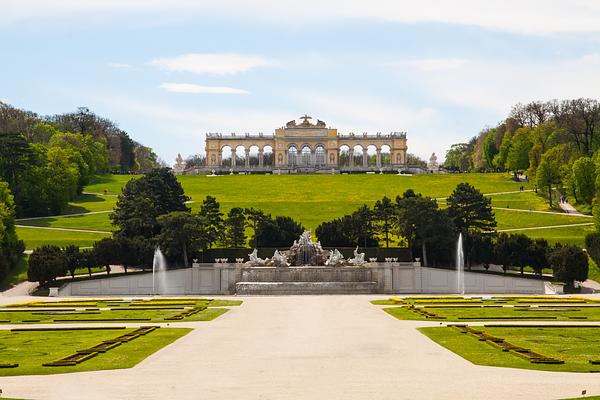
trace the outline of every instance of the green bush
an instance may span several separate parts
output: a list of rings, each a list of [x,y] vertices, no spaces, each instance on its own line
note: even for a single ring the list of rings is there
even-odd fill
[[[35,249],[29,257],[28,280],[32,282],[36,281],[43,285],[48,282],[52,281],[57,277],[65,274],[67,266],[67,259],[64,252],[60,247],[52,245],[48,245]]]

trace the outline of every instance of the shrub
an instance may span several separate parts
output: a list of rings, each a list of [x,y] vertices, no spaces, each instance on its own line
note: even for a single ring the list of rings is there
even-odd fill
[[[33,282],[37,281],[42,285],[53,280],[58,276],[61,276],[65,273],[67,265],[67,260],[64,253],[60,247],[52,245],[47,245],[38,248],[33,251],[29,258],[28,280]]]
[[[588,274],[588,257],[584,250],[577,246],[573,245],[563,245],[557,244],[548,252],[548,260],[553,270],[554,276],[555,278],[564,282],[567,290],[574,287],[574,281],[586,281]]]

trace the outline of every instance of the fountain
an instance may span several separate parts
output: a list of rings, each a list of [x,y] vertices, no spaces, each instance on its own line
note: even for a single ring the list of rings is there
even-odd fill
[[[464,295],[465,291],[464,274],[464,261],[463,244],[462,233],[460,233],[458,239],[457,243],[456,258],[457,285],[457,293],[463,295]]]
[[[158,246],[155,251],[153,259],[152,278],[152,294],[163,294],[167,287],[166,282],[166,275],[167,264],[166,259]]]

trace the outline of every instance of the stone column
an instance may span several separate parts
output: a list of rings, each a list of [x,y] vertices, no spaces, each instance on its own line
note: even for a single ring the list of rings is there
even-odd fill
[[[232,149],[231,158],[231,168],[235,168],[236,166],[236,153],[235,149]]]
[[[363,150],[363,167],[367,167],[368,165],[368,157],[367,150],[365,147]]]
[[[350,148],[349,153],[349,167],[355,166],[354,165],[354,149],[352,148]]]
[[[376,164],[378,168],[380,168],[382,164],[381,161],[381,151],[378,147],[376,151]]]
[[[250,151],[247,147],[245,150],[245,166],[247,169],[250,165]]]
[[[263,154],[263,150],[261,149],[259,149],[258,156],[258,162],[259,167],[263,167],[264,160],[263,159],[264,155]]]

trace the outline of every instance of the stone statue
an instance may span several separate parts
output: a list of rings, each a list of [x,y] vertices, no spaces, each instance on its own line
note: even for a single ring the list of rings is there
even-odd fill
[[[317,120],[316,126],[319,127],[326,127],[326,123],[325,122],[321,120]]]
[[[185,168],[185,163],[180,153],[179,152],[176,158],[176,162],[173,166],[173,172],[176,174],[180,174],[184,172]]]
[[[337,266],[342,266],[344,263],[344,256],[336,249],[334,249],[330,254],[328,258],[325,263],[326,266],[336,267]]]
[[[437,156],[434,154],[436,153],[432,153],[428,163],[428,172],[433,173],[438,173],[439,171],[439,165],[437,161]]]
[[[258,249],[254,249],[252,253],[247,256],[249,256],[249,260],[246,264],[252,267],[265,266],[269,260],[267,259],[262,259],[257,256]]]
[[[277,267],[288,267],[289,265],[288,261],[286,256],[282,254],[277,250],[275,250],[273,257],[272,256],[270,265]]]
[[[358,250],[358,245],[354,251],[354,258],[352,258],[348,260],[349,264],[356,266],[361,266],[365,264],[365,253],[359,253]]]
[[[287,129],[288,128],[295,127],[296,125],[296,121],[294,120],[292,120],[288,122],[286,124]]]

